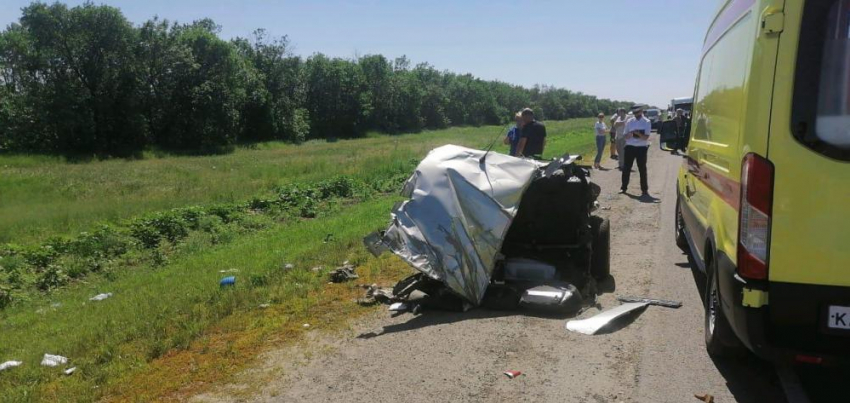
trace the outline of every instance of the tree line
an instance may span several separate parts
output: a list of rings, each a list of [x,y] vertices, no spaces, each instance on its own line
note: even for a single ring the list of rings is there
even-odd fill
[[[425,62],[414,66],[405,57],[390,60],[381,55],[369,55],[352,59],[332,58],[318,53],[305,58],[292,54],[287,37],[271,38],[261,29],[250,38],[220,39],[220,27],[208,18],[185,25],[154,18],[136,27],[117,8],[89,3],[71,8],[61,4],[34,3],[23,9],[21,18],[0,33],[0,151],[36,152],[131,157],[150,147],[179,152],[207,153],[227,150],[236,144],[275,140],[301,142],[308,139],[357,137],[372,129],[387,133],[412,132],[458,125],[504,124],[514,111],[532,106],[540,118],[556,120],[588,116],[629,104],[548,86],[529,88],[438,70]]]

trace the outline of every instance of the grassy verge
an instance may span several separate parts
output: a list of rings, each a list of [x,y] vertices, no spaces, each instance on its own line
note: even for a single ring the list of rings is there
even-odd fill
[[[55,235],[71,235],[92,228],[95,223],[130,218],[149,212],[200,204],[238,202],[288,183],[316,181],[336,175],[354,176],[368,181],[371,177],[396,168],[396,163],[420,158],[433,148],[447,142],[482,149],[501,131],[501,127],[488,126],[476,128],[457,128],[396,136],[379,135],[363,139],[332,142],[316,141],[298,145],[267,143],[250,148],[241,148],[229,155],[194,157],[163,156],[139,160],[113,160],[85,163],[70,163],[58,158],[20,155],[0,156],[0,243],[11,242],[25,244]],[[592,145],[592,119],[576,119],[562,122],[546,122],[549,134],[547,154],[554,156],[568,151],[574,153],[587,151]],[[498,142],[496,151],[506,151],[507,147]]]
[[[301,323],[310,322],[313,329],[320,329],[359,310],[350,300],[360,292],[353,284],[325,287],[327,280],[326,270],[315,272],[310,269],[316,266],[330,268],[347,259],[358,265],[366,283],[399,276],[404,266],[393,259],[370,258],[360,246],[361,236],[385,221],[394,198],[384,197],[342,209],[325,219],[308,220],[242,237],[226,245],[194,247],[187,244],[167,267],[142,267],[122,274],[107,284],[88,284],[55,293],[49,302],[38,309],[12,308],[5,312],[0,331],[3,356],[23,361],[27,364],[0,375],[0,388],[10,400],[90,401],[106,395],[145,400],[166,396],[198,381],[210,382],[227,375],[256,354],[261,343],[271,337],[291,340],[304,330]],[[45,368],[37,365],[45,352],[69,357],[78,370],[73,376],[60,376],[60,368]],[[231,274],[237,277],[236,287],[220,288],[218,279]],[[101,292],[112,292],[114,297],[98,302],[87,301],[89,297]],[[288,271],[282,267],[290,261],[296,268]],[[325,243],[328,234],[333,234],[333,241]],[[272,305],[265,310],[258,307],[265,303]],[[223,275],[220,270],[238,270]]]
[[[389,283],[409,272],[403,263],[391,257],[371,258],[359,243],[367,232],[384,227],[395,197],[375,193],[365,197],[345,197],[333,200],[313,218],[274,216],[252,210],[243,213],[250,224],[250,232],[236,227],[216,232],[194,230],[178,238],[162,240],[156,247],[167,259],[148,257],[114,262],[114,269],[103,275],[95,275],[0,310],[0,360],[23,360],[25,365],[0,374],[0,398],[5,400],[88,401],[99,399],[140,400],[187,397],[227,378],[246,365],[268,345],[293,343],[307,331],[337,326],[369,310],[356,306],[352,300],[362,292],[355,284],[327,285],[326,271],[347,260],[357,264],[362,283]],[[418,159],[434,146],[451,143],[481,147],[492,134],[469,129],[405,137],[382,137],[357,140],[341,150],[340,143],[301,146],[265,145],[238,159],[264,164],[263,152],[284,152],[317,162],[316,172],[288,173],[286,183],[348,173],[354,178],[381,179],[393,174],[399,164],[409,163],[409,156]],[[586,153],[593,147],[590,120],[548,123],[550,135],[546,156],[560,155],[565,151]],[[78,369],[73,376],[63,376],[60,369],[37,366],[44,353],[66,355]],[[113,175],[133,175],[133,164],[145,164],[151,161],[106,161],[85,166],[96,171],[101,164],[127,164]],[[248,203],[266,198],[268,183],[233,198]],[[164,171],[187,162],[183,157],[159,160]],[[219,278],[235,274],[236,287],[219,288]],[[60,234],[64,225],[46,222],[42,233]],[[114,297],[93,303],[87,298],[102,292],[112,292]],[[337,163],[360,153],[372,153],[345,166]],[[91,213],[75,224],[92,223],[104,217]],[[211,194],[226,188],[210,182]],[[14,220],[8,211],[0,209],[3,220]],[[129,192],[127,204],[142,195]],[[294,263],[295,270],[284,270],[284,263]],[[115,213],[125,219],[132,209]],[[97,209],[106,209],[117,204],[105,203]],[[23,157],[17,167],[33,161]],[[325,266],[325,270],[311,271],[310,267]],[[301,327],[304,322],[313,325],[307,330]],[[215,196],[200,201],[215,202]],[[43,164],[59,164],[51,159]],[[235,158],[239,155],[209,158]]]

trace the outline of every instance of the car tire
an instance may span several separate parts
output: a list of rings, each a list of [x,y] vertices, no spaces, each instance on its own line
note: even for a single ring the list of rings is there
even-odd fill
[[[704,327],[706,349],[710,356],[717,357],[731,357],[738,356],[742,353],[742,348],[723,311],[718,286],[718,275],[716,259],[712,259],[707,275],[706,287],[704,299],[705,310]]]
[[[676,245],[685,253],[689,252],[689,246],[685,232],[685,224],[683,219],[679,197],[677,199],[675,210],[675,221],[674,225]]]
[[[606,218],[592,216],[590,221],[593,237],[591,259],[591,275],[598,280],[604,280],[610,276],[610,221]]]

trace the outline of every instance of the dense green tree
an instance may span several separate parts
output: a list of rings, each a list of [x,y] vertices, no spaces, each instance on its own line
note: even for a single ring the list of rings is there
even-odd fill
[[[626,104],[544,85],[528,89],[519,86],[436,70],[425,62],[415,66],[404,56],[391,60],[381,55],[369,55],[350,60],[316,54],[305,59],[290,53],[288,37],[270,38],[260,29],[249,39],[221,40],[219,26],[209,18],[183,25],[154,18],[134,28],[116,8],[88,3],[72,8],[59,4],[34,3],[23,10],[21,18],[0,33],[0,151],[28,151],[110,156],[129,156],[151,147],[188,152],[214,152],[228,149],[235,143],[275,140],[298,142],[311,138],[356,137],[371,129],[393,134],[454,125],[502,124],[511,120],[514,113],[525,107],[534,108],[540,119],[564,119],[611,111]]]
[[[87,4],[69,9],[64,5],[57,3],[50,5],[35,3],[23,9],[20,24],[13,24],[4,34],[1,64],[12,82],[14,111],[10,122],[12,143],[21,148],[52,151],[73,151],[85,153],[130,154],[145,144],[145,129],[138,100],[139,81],[132,49],[138,33],[116,8]]]

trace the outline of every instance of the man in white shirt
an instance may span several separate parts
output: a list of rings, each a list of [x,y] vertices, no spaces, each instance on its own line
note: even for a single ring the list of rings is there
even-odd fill
[[[612,148],[616,147],[616,151],[618,156],[618,165],[621,170],[624,162],[625,134],[625,126],[628,119],[624,108],[619,108],[616,114],[611,118],[611,126],[615,133],[614,144],[612,144]]]
[[[649,144],[648,140],[651,133],[651,123],[647,118],[643,116],[643,106],[634,106],[632,109],[634,117],[627,122],[625,126],[625,135],[626,141],[623,159],[621,194],[627,191],[632,167],[635,161],[637,161],[642,195],[644,197],[649,195],[648,190],[647,171],[646,167]]]

